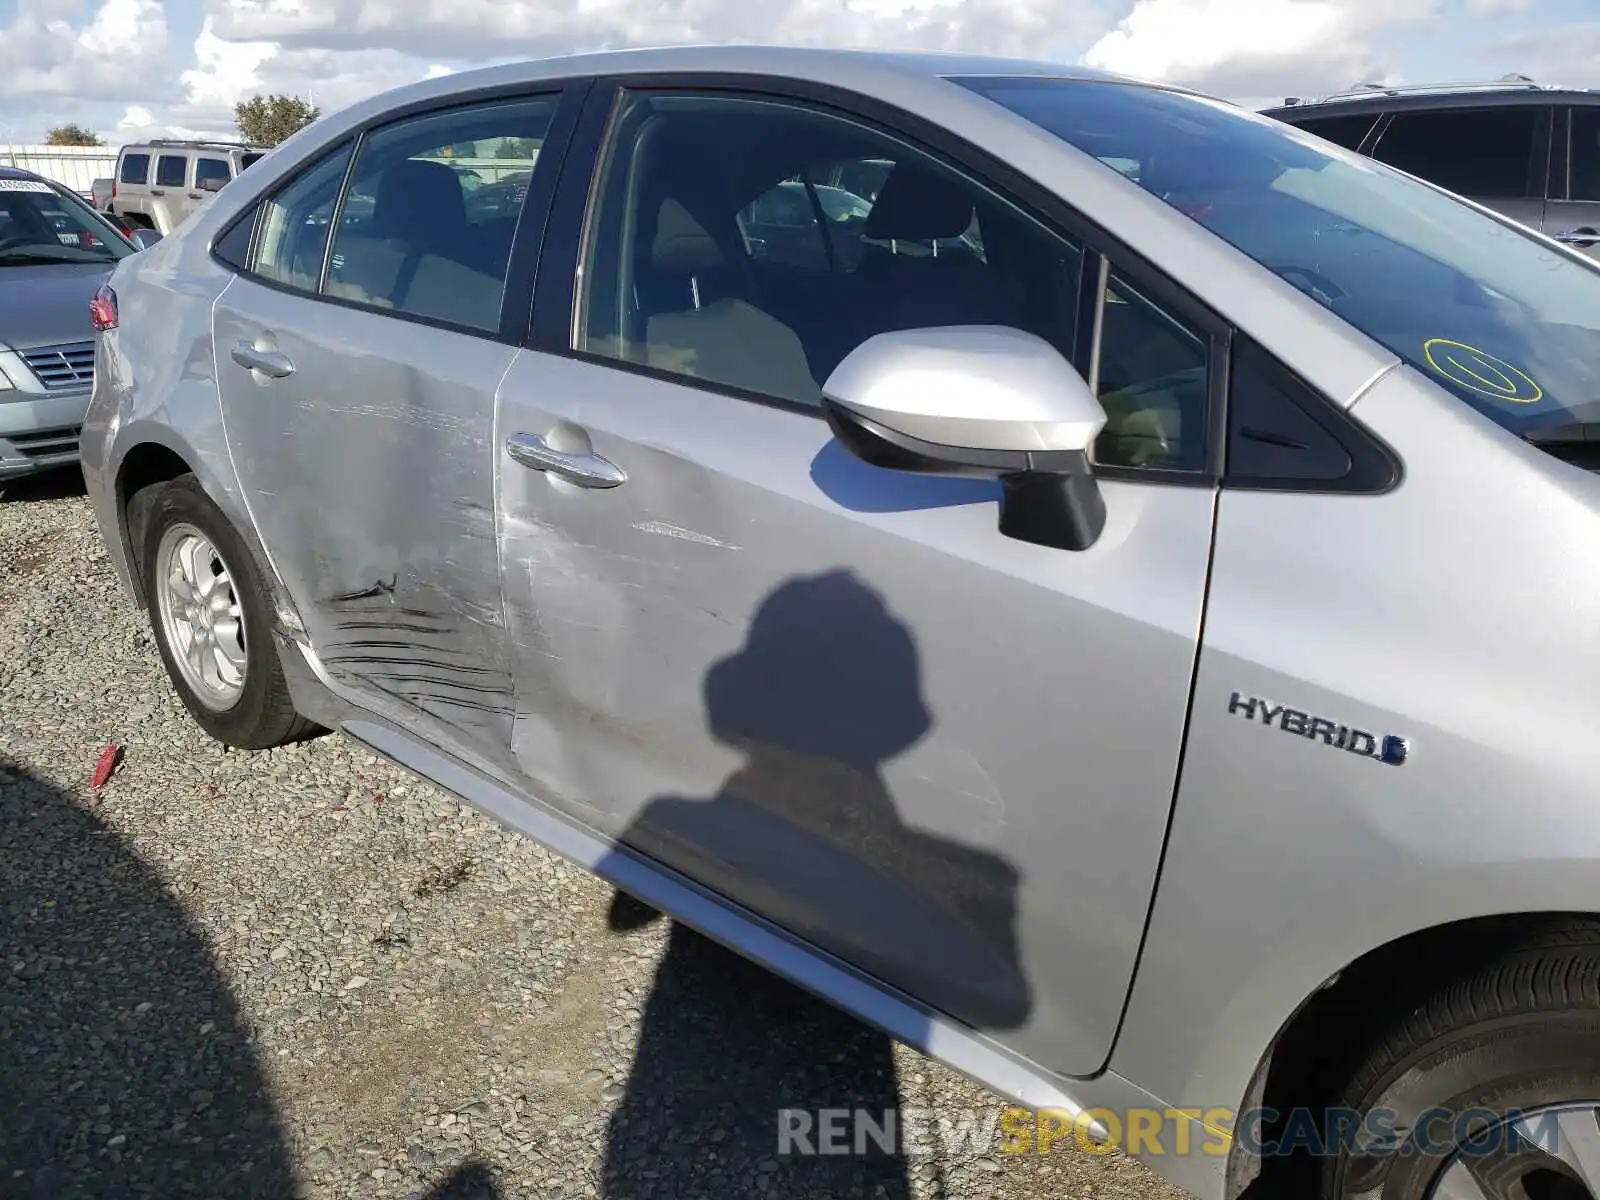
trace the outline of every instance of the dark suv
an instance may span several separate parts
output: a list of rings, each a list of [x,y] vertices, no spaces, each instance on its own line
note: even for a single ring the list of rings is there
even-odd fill
[[[1600,92],[1546,88],[1522,76],[1481,84],[1386,88],[1372,83],[1316,102],[1291,100],[1264,113],[1420,177],[1490,207],[1596,257],[1600,257]]]

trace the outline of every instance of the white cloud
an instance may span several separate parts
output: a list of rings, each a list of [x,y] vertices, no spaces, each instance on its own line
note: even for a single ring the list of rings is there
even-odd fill
[[[152,86],[153,70],[164,59],[168,43],[168,33],[162,0],[104,0],[86,24],[76,25],[67,18],[77,15],[78,6],[54,0],[23,0],[10,27],[0,32],[0,98],[27,96],[71,97],[77,99],[121,99],[163,92],[159,84]]]
[[[1395,65],[1379,35],[1384,27],[1425,20],[1435,14],[1438,0],[1137,0],[1127,17],[1092,46],[1085,57],[1089,64],[1132,75],[1176,83],[1240,99],[1319,95],[1345,88],[1360,80],[1388,81]]]
[[[1600,22],[1583,22],[1531,31],[1503,39],[1489,48],[1499,62],[1514,64],[1509,68],[1525,74],[1544,85],[1593,88],[1600,87]]]
[[[1523,69],[1543,81],[1600,84],[1600,22],[1557,28],[1551,2],[1579,7],[1585,0],[1007,0],[16,0],[15,16],[0,17],[0,126],[37,141],[49,126],[69,119],[101,129],[230,131],[234,102],[261,91],[311,97],[326,113],[398,85],[490,62],[599,48],[686,42],[746,42],[966,50],[1036,57],[1073,54],[1088,46],[1087,62],[1125,73],[1177,82],[1255,105],[1325,94],[1364,80],[1394,82],[1415,77],[1416,59],[1484,65],[1483,75]],[[1526,32],[1491,45],[1509,27]]]
[[[570,51],[574,49],[667,43],[753,41],[792,44],[864,45],[1020,53],[1039,50],[1041,44],[1091,36],[1103,23],[1093,0],[682,0],[668,5],[656,0],[320,0],[211,0],[218,31],[228,38],[270,40],[290,47],[382,47],[412,55],[463,59]]]

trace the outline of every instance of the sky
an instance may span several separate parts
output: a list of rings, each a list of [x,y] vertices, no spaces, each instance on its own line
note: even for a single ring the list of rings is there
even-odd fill
[[[1548,84],[1600,88],[1600,0],[0,0],[0,136],[16,144],[38,143],[53,125],[75,121],[115,143],[152,135],[233,136],[233,103],[256,93],[282,92],[310,98],[326,112],[392,87],[478,65],[590,49],[692,42],[743,42],[988,52],[1076,63],[1189,86],[1254,107],[1340,91],[1363,81],[1414,83],[1493,79],[1514,71]]]

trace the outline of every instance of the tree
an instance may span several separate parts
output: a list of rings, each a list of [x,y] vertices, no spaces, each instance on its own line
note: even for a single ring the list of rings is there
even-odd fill
[[[75,123],[69,123],[51,129],[47,135],[46,144],[54,146],[100,146],[104,144],[101,138],[87,129]]]
[[[320,110],[300,98],[277,94],[265,96],[257,94],[247,101],[239,101],[235,107],[236,125],[242,137],[250,143],[266,146],[275,146],[319,117]]]

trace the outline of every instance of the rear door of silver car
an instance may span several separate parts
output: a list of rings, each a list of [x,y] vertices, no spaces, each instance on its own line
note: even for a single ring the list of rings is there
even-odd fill
[[[228,440],[241,486],[264,545],[324,671],[361,702],[475,761],[501,762],[509,745],[512,693],[502,615],[493,498],[494,395],[526,326],[533,262],[511,262],[516,212],[477,221],[449,159],[477,154],[506,171],[530,169],[531,163],[493,156],[504,141],[536,148],[556,131],[562,97],[553,90],[416,113],[367,131],[307,168],[262,204],[246,266],[215,305],[215,341]],[[535,196],[524,243],[536,254],[545,211]],[[539,170],[555,171],[560,151],[542,158]],[[357,194],[376,198],[370,210],[350,203]]]

